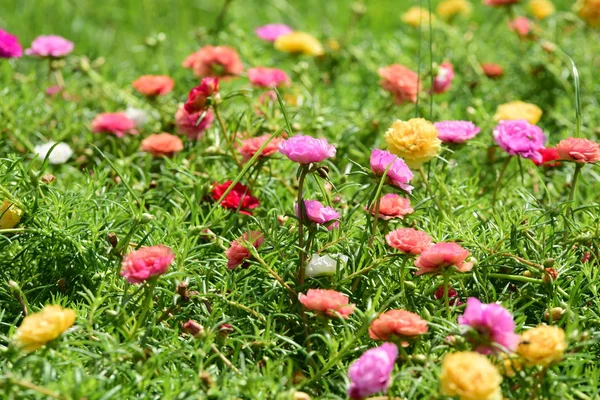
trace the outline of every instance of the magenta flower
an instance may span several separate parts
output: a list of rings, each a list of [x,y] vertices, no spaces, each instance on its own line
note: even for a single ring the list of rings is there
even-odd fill
[[[139,133],[135,129],[135,122],[127,117],[123,112],[118,112],[116,113],[102,113],[97,115],[92,122],[92,131],[95,133],[110,133],[120,138],[125,136],[125,134],[130,134],[135,135]]]
[[[307,218],[311,221],[317,224],[325,224],[331,221],[336,220],[340,218],[340,214],[331,207],[325,206],[317,200],[305,200],[304,203]],[[328,231],[340,225],[337,221],[328,226]],[[300,217],[299,213],[298,204],[295,204],[295,210],[296,216]]]
[[[387,174],[388,181],[393,185],[411,194],[413,187],[408,184],[413,177],[413,173],[406,164],[403,159],[384,150],[374,149],[371,154],[370,161],[370,166],[373,173],[378,176],[382,176],[387,168],[389,167]]]
[[[17,58],[21,57],[23,52],[21,46],[17,37],[1,29],[0,30],[0,58]]]
[[[463,143],[477,135],[481,130],[480,128],[469,121],[456,121],[449,120],[435,123],[434,125],[438,131],[438,137],[442,142],[449,143]]]
[[[74,44],[61,36],[53,35],[46,36],[42,35],[37,37],[32,43],[30,48],[25,51],[27,55],[42,57],[52,57],[56,58],[65,56],[71,53],[74,47]]]
[[[273,87],[286,86],[290,84],[290,79],[285,71],[275,68],[258,67],[254,68],[251,68],[247,70],[248,77],[252,85],[260,87]]]
[[[499,304],[483,304],[476,298],[471,297],[467,299],[467,306],[463,315],[458,317],[458,321],[460,325],[470,326],[478,333],[476,338],[472,338],[478,345],[476,351],[483,354],[489,354],[495,351],[494,344],[500,345],[510,351],[515,351],[519,341],[519,336],[515,332],[515,324],[511,313]]]
[[[493,132],[494,138],[497,144],[511,155],[517,155],[538,162],[542,162],[542,156],[539,150],[543,148],[546,142],[546,137],[540,127],[531,124],[525,120],[502,120],[495,128]]]
[[[452,63],[447,62],[440,64],[437,75],[434,77],[433,86],[433,92],[438,94],[443,93],[449,90],[452,84],[455,74]]]
[[[293,32],[292,28],[284,24],[273,23],[275,24],[268,24],[255,29],[255,32],[258,37],[263,40],[273,42],[280,36]]]
[[[308,164],[322,161],[328,158],[335,156],[336,152],[336,148],[328,143],[325,139],[319,139],[308,136],[297,135],[282,142],[278,150],[292,161],[302,164]]]
[[[156,245],[158,246],[144,247],[129,253],[123,258],[121,274],[130,284],[139,284],[153,277],[161,275],[165,273],[174,260],[175,256],[169,247],[162,245]]]
[[[389,386],[391,376],[398,353],[398,349],[396,345],[392,343],[385,343],[378,347],[372,348],[364,352],[362,356],[350,365],[348,374],[351,381],[348,391],[348,396],[353,399],[362,399],[373,394],[387,390]]]

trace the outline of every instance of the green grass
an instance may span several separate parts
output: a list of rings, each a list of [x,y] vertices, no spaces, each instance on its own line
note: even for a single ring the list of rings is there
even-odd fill
[[[55,84],[45,62],[27,57],[0,65],[0,197],[14,200],[25,211],[18,232],[0,232],[0,398],[15,399],[235,399],[287,399],[297,389],[320,399],[345,399],[348,365],[367,349],[378,345],[365,332],[376,313],[397,307],[414,311],[430,322],[429,334],[407,349],[408,357],[397,364],[390,395],[411,399],[443,399],[437,382],[444,354],[470,347],[460,339],[453,349],[443,338],[458,331],[459,306],[448,319],[442,301],[432,297],[442,278],[407,275],[406,292],[400,278],[401,265],[413,265],[386,246],[383,235],[398,226],[414,226],[427,232],[437,241],[458,241],[479,261],[473,271],[451,279],[462,300],[472,296],[484,302],[500,302],[514,314],[518,332],[545,322],[544,310],[557,306],[567,311],[557,324],[567,331],[570,344],[565,359],[549,371],[537,396],[554,399],[596,399],[600,391],[600,334],[598,168],[594,164],[583,168],[573,205],[567,201],[574,167],[570,162],[554,169],[537,168],[525,158],[510,164],[499,191],[497,208],[491,206],[491,193],[505,156],[494,144],[491,132],[496,105],[519,99],[537,104],[545,111],[540,124],[552,144],[576,134],[576,93],[581,101],[581,137],[599,141],[600,36],[571,13],[571,1],[555,1],[560,12],[539,24],[539,38],[557,44],[558,51],[546,54],[537,42],[521,42],[507,29],[505,12],[475,4],[473,18],[439,25],[420,31],[402,24],[398,16],[414,2],[368,1],[366,16],[352,25],[351,1],[234,0],[226,16],[224,29],[215,36],[210,33],[223,2],[174,0],[34,1],[4,0],[0,6],[0,27],[19,36],[24,47],[39,34],[57,33],[75,41],[75,50],[62,70],[69,99],[45,96],[44,89]],[[186,55],[209,43],[227,44],[238,50],[246,68],[259,65],[282,68],[290,74],[294,86],[285,90],[302,98],[301,106],[284,103],[289,122],[278,108],[265,118],[254,114],[253,105],[260,92],[244,90],[220,105],[229,129],[257,134],[288,130],[326,138],[337,146],[337,156],[327,163],[332,190],[325,189],[324,180],[311,175],[305,186],[306,197],[331,203],[342,212],[341,230],[317,232],[312,250],[348,255],[348,265],[331,278],[312,279],[300,287],[296,282],[298,229],[292,212],[296,194],[296,166],[279,154],[266,162],[251,190],[261,201],[253,216],[238,215],[217,206],[210,196],[211,184],[236,178],[240,172],[223,140],[216,123],[199,142],[186,142],[184,151],[169,159],[157,159],[139,151],[140,139],[154,132],[173,132],[174,110],[198,80],[180,65]],[[418,176],[411,200],[415,213],[400,222],[381,223],[373,245],[368,247],[371,223],[363,208],[379,184],[367,171],[371,148],[384,148],[383,134],[394,120],[420,115],[430,120],[471,119],[483,132],[461,148],[445,146],[439,157],[425,165],[434,192],[448,212],[443,216]],[[110,233],[136,247],[163,244],[174,248],[175,264],[158,282],[146,323],[135,332],[144,292],[118,277],[120,255],[106,240]],[[451,91],[431,98],[423,93],[419,105],[396,106],[378,84],[377,68],[398,62],[426,75],[432,64],[450,59],[458,72]],[[8,344],[24,314],[19,298],[26,300],[32,313],[53,302],[77,310],[75,327],[47,347],[26,355]],[[321,59],[283,55],[255,37],[253,28],[277,20],[342,44],[340,50]],[[309,313],[304,322],[298,301],[268,273],[267,265],[298,293],[311,288],[331,288],[347,294],[358,309],[347,321],[321,319]],[[141,135],[122,138],[91,134],[90,123],[97,113],[122,110],[128,105],[157,110],[161,117],[141,129]],[[263,231],[266,240],[248,269],[227,270],[224,252],[230,241],[251,228]],[[142,74],[168,74],[177,81],[174,92],[151,104],[134,92],[130,82]],[[53,166],[32,157],[31,148],[50,139],[69,143],[76,153],[65,165]],[[535,369],[502,383],[504,398],[529,400],[538,381]],[[481,76],[479,62],[500,62],[507,72],[500,81]],[[200,340],[183,333],[180,326],[192,318],[207,331]],[[250,87],[246,78],[221,82],[222,96]],[[540,265],[552,262],[560,275],[554,283],[543,283]],[[95,62],[95,79],[81,70],[82,56]],[[187,302],[176,291],[181,281],[194,293]],[[570,55],[581,79],[578,94],[575,89]],[[144,44],[162,32],[167,39],[152,47]],[[225,322],[234,328],[228,336],[218,332]],[[215,242],[201,234],[206,227],[216,234]],[[39,177],[51,173],[57,181],[45,184]],[[580,262],[586,251],[592,253],[589,263]],[[283,226],[277,222],[281,215],[291,216]],[[357,280],[348,276],[369,267]],[[209,373],[212,383],[200,378]]]

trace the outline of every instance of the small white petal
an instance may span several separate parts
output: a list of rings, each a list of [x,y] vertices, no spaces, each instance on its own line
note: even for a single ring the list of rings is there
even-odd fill
[[[315,253],[305,269],[305,276],[309,278],[312,277],[327,275],[331,275],[335,274],[337,265],[339,260],[340,269],[342,269],[348,260],[347,256],[340,254],[332,254],[331,256],[327,255],[321,256]]]
[[[58,165],[67,162],[73,154],[72,150],[68,144],[62,142],[57,145],[52,151],[49,156],[48,154],[53,145],[54,146],[56,142],[51,141],[41,145],[35,146],[34,151],[42,161],[47,157],[50,164]]]

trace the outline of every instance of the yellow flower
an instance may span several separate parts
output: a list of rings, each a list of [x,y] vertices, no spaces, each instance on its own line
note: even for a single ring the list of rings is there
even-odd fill
[[[439,16],[444,19],[450,19],[460,14],[466,16],[470,14],[472,10],[472,6],[468,0],[443,0],[437,7],[436,11]]]
[[[416,118],[406,121],[396,120],[386,132],[384,137],[390,152],[404,159],[404,160],[409,167],[415,169],[420,167],[423,163],[428,161],[434,157],[439,153],[441,146],[441,142],[438,138],[438,131],[432,123],[422,118]]]
[[[324,52],[323,47],[319,41],[313,36],[304,32],[293,32],[291,33],[280,36],[275,40],[274,45],[277,50],[290,53],[301,53],[307,55],[315,56],[322,55]]]
[[[600,0],[579,0],[575,7],[579,16],[591,26],[594,27],[600,27]]]
[[[14,204],[7,200],[3,200],[2,204],[0,207],[0,229],[9,229],[14,227],[20,222],[22,211],[14,205]]]
[[[555,13],[555,7],[551,0],[530,0],[529,5],[530,10],[534,15],[537,18],[541,20],[546,18],[551,15]]]
[[[509,354],[502,352],[499,357],[500,367],[502,374],[508,377],[513,377],[516,375],[516,371],[520,371],[522,367],[521,358],[516,354]]]
[[[534,365],[547,366],[561,359],[567,346],[565,338],[565,333],[561,328],[554,326],[540,325],[541,326],[528,330],[521,335],[521,340],[516,351],[521,357],[525,365],[531,366]]]
[[[458,352],[449,354],[444,357],[440,379],[443,394],[450,396],[458,396],[460,400],[501,400],[502,396],[500,388],[502,378],[497,370],[494,366],[484,355],[474,352]]]
[[[515,101],[499,105],[493,119],[496,121],[507,120],[526,120],[532,124],[537,124],[541,118],[543,112],[537,105],[520,101]]]
[[[76,316],[75,311],[69,309],[65,309],[58,305],[46,305],[40,312],[32,314],[24,318],[14,337],[18,345],[27,351],[32,351],[57,338],[66,330],[73,325]]]
[[[430,22],[430,17],[429,10],[420,7],[412,7],[408,10],[401,16],[401,20],[411,26],[416,27],[420,26],[421,22],[425,25],[428,25]],[[431,21],[435,21],[435,16],[431,14]]]

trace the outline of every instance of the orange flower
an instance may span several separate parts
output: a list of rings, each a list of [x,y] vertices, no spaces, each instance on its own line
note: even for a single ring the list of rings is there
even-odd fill
[[[246,139],[242,141],[241,146],[239,146],[239,152],[244,156],[244,160],[248,160],[253,157],[256,152],[261,148],[266,141],[270,139],[272,135],[266,134],[261,136]],[[270,156],[274,154],[278,151],[279,147],[283,140],[282,138],[276,138],[278,137],[272,139],[262,151],[259,157],[266,157]]]
[[[326,315],[334,317],[338,315],[343,318],[347,318],[354,311],[355,305],[349,303],[348,297],[341,293],[333,290],[319,289],[309,289],[306,294],[299,294],[299,300],[304,306],[310,310],[325,313]]]
[[[417,99],[419,88],[419,81],[417,73],[402,65],[398,64],[394,64],[380,69],[377,72],[382,79],[380,83],[383,89],[389,91],[394,97],[396,104],[402,104],[408,101],[409,102],[415,103]]]
[[[499,78],[503,76],[504,72],[504,70],[502,66],[498,64],[492,63],[485,63],[481,65],[483,71],[486,76],[490,78]]]
[[[172,91],[174,86],[174,80],[168,76],[148,75],[143,75],[134,81],[132,85],[137,91],[146,96],[150,97],[164,95]]]
[[[405,216],[415,211],[411,207],[409,199],[400,196],[396,194],[388,194],[380,198],[379,213],[379,218],[386,220],[397,218],[401,219]],[[370,211],[373,216],[375,213],[375,204]]]
[[[576,138],[567,138],[567,139],[560,141],[556,147],[559,155],[560,159],[586,163],[594,163],[600,160],[600,148],[599,144],[586,139]]]
[[[369,335],[373,340],[388,340],[395,336],[405,341],[401,344],[405,347],[407,346],[406,340],[414,339],[423,334],[428,333],[428,323],[417,314],[404,310],[391,310],[382,314],[370,324]]]
[[[233,48],[226,46],[215,46],[207,45],[187,57],[183,63],[183,67],[192,69],[195,75],[199,77],[213,77],[217,76],[224,77],[239,76],[243,71],[243,65],[237,52]]]
[[[183,150],[183,141],[178,137],[168,133],[162,133],[158,134],[153,134],[144,139],[141,144],[141,151],[148,152],[153,155],[159,157],[163,156],[172,157],[174,153]]]

